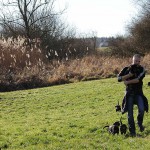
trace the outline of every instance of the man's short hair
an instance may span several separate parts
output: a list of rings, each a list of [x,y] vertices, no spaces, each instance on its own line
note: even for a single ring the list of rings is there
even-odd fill
[[[140,54],[136,54],[132,57],[135,58],[141,58]]]

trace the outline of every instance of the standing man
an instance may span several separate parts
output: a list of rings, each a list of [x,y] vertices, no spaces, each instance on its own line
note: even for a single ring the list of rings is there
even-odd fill
[[[138,107],[138,110],[137,123],[140,130],[142,133],[144,130],[143,121],[144,115],[144,111],[148,112],[148,101],[146,97],[144,96],[142,86],[143,88],[143,81],[142,81],[145,76],[145,72],[144,68],[140,65],[141,58],[139,54],[135,54],[132,59],[132,63],[131,65],[124,68],[123,69],[119,74],[118,76],[118,80],[119,82],[123,81],[126,87],[126,93],[123,100],[122,105],[122,113],[128,112],[128,122],[130,134],[132,136],[136,136],[135,121],[134,123],[133,107],[135,103]]]

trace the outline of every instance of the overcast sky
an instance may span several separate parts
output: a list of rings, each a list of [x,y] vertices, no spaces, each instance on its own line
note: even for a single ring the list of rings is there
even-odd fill
[[[57,6],[61,8],[63,8],[66,4],[67,8],[65,15],[66,20],[69,24],[74,26],[76,27],[78,32],[85,32],[87,33],[92,31],[96,32],[98,37],[104,37],[115,36],[119,34],[124,35],[126,32],[126,26],[133,16],[134,17],[136,14],[136,10],[134,5],[133,4],[133,0],[57,0]]]

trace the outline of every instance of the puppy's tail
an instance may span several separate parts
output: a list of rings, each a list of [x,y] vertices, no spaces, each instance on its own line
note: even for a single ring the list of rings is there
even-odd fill
[[[108,126],[104,126],[103,129],[107,127],[108,128],[110,126],[106,125]]]

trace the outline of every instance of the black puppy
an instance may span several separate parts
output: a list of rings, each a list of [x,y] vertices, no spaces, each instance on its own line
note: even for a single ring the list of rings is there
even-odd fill
[[[114,135],[117,134],[119,134],[119,130],[120,122],[116,121],[118,122],[116,122],[112,125],[108,126],[105,126],[103,129],[107,127],[108,127],[108,132]]]
[[[148,86],[150,86],[150,82],[148,82]]]
[[[120,112],[121,110],[121,106],[119,104],[119,100],[118,103],[115,107],[116,108],[116,112],[120,111],[118,112]]]
[[[126,134],[127,130],[127,126],[124,124],[123,124],[121,120],[122,120],[122,116],[120,119],[120,125],[121,123],[120,128],[120,133],[122,134]]]
[[[139,66],[136,64],[134,64],[130,66],[130,72],[133,74],[137,73],[138,69]]]
[[[119,127],[115,125],[110,125],[112,126],[106,126],[103,128],[108,127],[108,132],[114,135],[115,134],[119,134]]]

